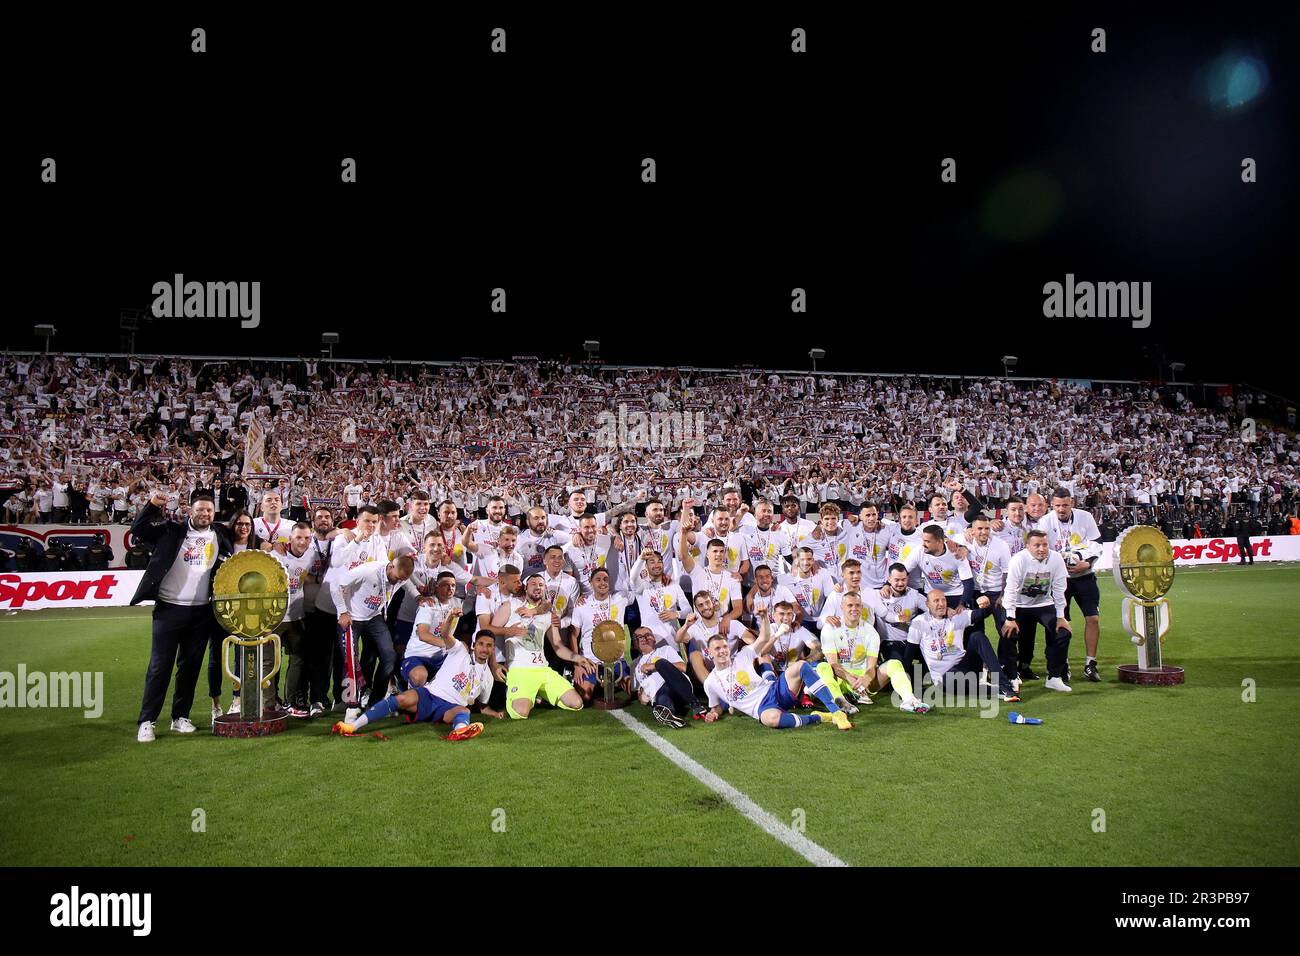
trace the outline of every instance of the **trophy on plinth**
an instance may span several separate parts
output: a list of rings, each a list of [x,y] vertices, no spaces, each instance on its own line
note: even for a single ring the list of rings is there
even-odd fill
[[[603,698],[594,702],[596,709],[608,710],[624,708],[630,701],[626,696],[621,697],[616,693],[615,670],[617,662],[625,656],[626,646],[625,628],[614,620],[599,622],[592,631],[592,649],[603,665]]]
[[[222,671],[240,688],[240,712],[216,717],[213,722],[213,734],[225,737],[260,737],[282,732],[287,724],[288,710],[276,706],[273,682],[281,667],[281,642],[274,630],[282,621],[288,609],[288,578],[283,566],[271,554],[258,550],[245,550],[226,560],[217,571],[214,582],[213,608],[218,621],[229,636],[221,643]],[[240,672],[237,676],[229,666],[232,648],[239,657]]]
[[[1119,535],[1113,546],[1113,572],[1117,585],[1126,596],[1122,603],[1123,626],[1138,650],[1138,664],[1120,664],[1118,671],[1121,682],[1143,685],[1175,685],[1184,683],[1184,668],[1164,664],[1163,646],[1172,621],[1170,603],[1165,596],[1171,588],[1175,570],[1172,546],[1168,538],[1154,526],[1138,525],[1129,528]]]

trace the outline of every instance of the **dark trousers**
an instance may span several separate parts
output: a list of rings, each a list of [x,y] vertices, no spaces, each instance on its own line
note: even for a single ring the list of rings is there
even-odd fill
[[[308,685],[307,643],[306,629],[302,620],[286,621],[281,632],[282,651],[286,659],[285,670],[285,691],[283,699],[288,706],[306,710],[310,702],[307,697]]]
[[[677,717],[689,716],[695,707],[695,692],[690,679],[669,662],[661,659],[655,663],[655,672],[664,678],[664,684],[656,694],[652,703],[668,707]]]
[[[335,654],[341,655],[341,649],[336,639],[337,623],[334,615],[316,610],[310,610],[306,616],[306,659],[308,694],[310,702],[324,703],[329,700],[331,667]]]
[[[393,625],[392,630],[395,655],[395,660],[399,662],[404,659],[406,647],[414,628],[414,620],[404,621],[399,619]],[[400,667],[396,667],[396,675],[399,692],[408,689],[407,683],[401,675]]]
[[[1070,633],[1058,631],[1056,611],[1053,605],[1031,608],[1016,608],[1016,620],[1019,626],[1021,646],[1020,664],[1025,667],[1031,659],[1036,630],[1039,625],[1043,627],[1045,638],[1045,656],[1047,660],[1048,676],[1064,678],[1067,665]],[[1026,642],[1028,646],[1028,657],[1025,652]]]
[[[154,607],[152,622],[152,646],[138,722],[156,721],[161,712],[174,667],[176,672],[176,684],[170,716],[173,720],[190,715],[200,670],[214,632],[220,636],[220,629],[209,603],[193,606],[174,605],[159,600]]]
[[[376,703],[387,695],[389,681],[394,671],[396,656],[391,634],[383,617],[376,617],[365,621],[352,621],[349,630],[339,630],[339,639],[342,644],[345,657],[345,670],[356,678],[360,677],[370,688],[370,703]],[[358,661],[359,643],[364,647],[364,653]],[[375,668],[372,675],[368,665],[372,662]]]
[[[966,649],[964,656],[944,675],[945,693],[949,693],[948,680],[952,676],[968,673],[978,673],[984,669],[988,670],[991,678],[1003,693],[1011,692],[1010,675],[1003,671],[991,643],[982,631],[977,631],[965,637]]]
[[[207,672],[209,692],[208,696],[212,698],[220,698],[222,694],[224,675],[222,656],[222,644],[226,635],[219,627],[211,635],[209,639],[209,650]],[[235,653],[233,662],[234,672],[238,676],[242,657],[239,653]],[[238,694],[238,685],[234,688]]]
[[[1240,556],[1239,563],[1243,564],[1248,563],[1253,564],[1253,559],[1252,546],[1250,543],[1249,536],[1238,536],[1237,541],[1239,548]]]

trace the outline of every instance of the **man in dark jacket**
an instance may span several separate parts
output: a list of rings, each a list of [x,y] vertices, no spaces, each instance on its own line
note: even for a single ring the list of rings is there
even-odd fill
[[[138,723],[137,741],[153,742],[154,728],[170,683],[172,666],[176,667],[176,684],[171,713],[171,730],[180,733],[192,733],[196,729],[189,716],[204,655],[214,631],[220,630],[211,606],[213,578],[222,561],[231,554],[231,543],[225,528],[214,523],[214,508],[211,496],[195,496],[188,520],[164,521],[161,509],[167,502],[167,494],[156,490],[131,527],[132,537],[151,543],[155,548],[131,604],[153,599],[152,647]]]

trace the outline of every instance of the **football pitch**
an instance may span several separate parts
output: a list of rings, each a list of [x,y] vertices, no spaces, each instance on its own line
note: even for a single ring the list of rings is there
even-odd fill
[[[1300,566],[1259,564],[1179,570],[1171,596],[1174,620],[1165,659],[1187,669],[1184,687],[1135,687],[1117,683],[1116,665],[1137,660],[1119,621],[1120,595],[1108,575],[1102,575],[1102,684],[1082,680],[1082,623],[1071,647],[1074,693],[1064,696],[1026,682],[1023,701],[985,719],[979,709],[938,709],[925,716],[900,713],[882,695],[843,733],[829,726],[775,731],[741,715],[676,731],[660,728],[639,705],[622,712],[651,735],[672,744],[671,760],[609,712],[564,713],[543,706],[527,722],[490,721],[479,738],[455,745],[440,739],[446,730],[388,720],[375,727],[389,739],[331,737],[330,718],[293,722],[284,735],[255,741],[211,737],[204,670],[192,716],[200,732],[185,737],[168,731],[170,690],[153,745],[135,743],[135,725],[150,646],[149,609],[26,612],[0,619],[0,672],[103,672],[103,716],[88,720],[79,709],[0,709],[0,865],[798,865],[839,860],[850,865],[1227,866],[1300,864],[1300,625],[1294,613]],[[1046,721],[1041,727],[1008,724],[1009,708]],[[1041,634],[1035,664],[1043,672]]]

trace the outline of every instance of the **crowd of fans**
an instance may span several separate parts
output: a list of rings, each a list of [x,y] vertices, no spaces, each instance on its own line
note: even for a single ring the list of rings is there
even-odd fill
[[[828,501],[850,507],[877,500],[888,515],[957,479],[995,509],[1009,498],[1065,486],[1108,532],[1136,521],[1158,523],[1176,538],[1231,533],[1241,521],[1280,534],[1300,489],[1300,442],[1284,428],[1248,427],[1255,418],[1282,416],[1249,391],[1060,381],[784,374],[755,370],[623,369],[524,361],[451,365],[54,356],[7,356],[0,381],[0,492],[9,522],[131,522],[155,486],[167,491],[167,514],[182,515],[196,490],[214,491],[220,514],[255,510],[262,493],[274,487],[293,518],[322,502],[343,512],[388,498],[402,504],[415,487],[452,502],[469,518],[483,514],[489,496],[503,494],[514,520],[535,504],[557,512],[575,489],[600,511],[636,499],[716,501],[723,482],[738,481],[746,501],[795,495],[806,514]],[[265,434],[265,477],[245,477],[245,433],[251,426]],[[636,429],[639,416],[678,426]]]

